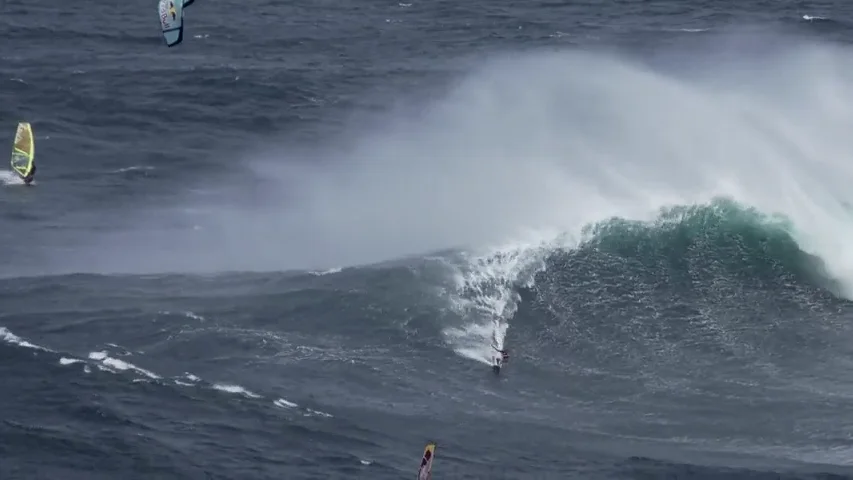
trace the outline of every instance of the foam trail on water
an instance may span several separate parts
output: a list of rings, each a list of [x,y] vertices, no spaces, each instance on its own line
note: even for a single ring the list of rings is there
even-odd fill
[[[0,171],[0,182],[4,185],[22,185],[24,184],[23,180],[18,175],[11,171]]]

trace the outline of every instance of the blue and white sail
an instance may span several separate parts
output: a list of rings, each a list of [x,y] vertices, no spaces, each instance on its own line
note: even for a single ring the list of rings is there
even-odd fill
[[[184,4],[183,0],[159,0],[159,15],[162,33],[167,46],[170,47],[181,43],[183,38],[183,10]]]

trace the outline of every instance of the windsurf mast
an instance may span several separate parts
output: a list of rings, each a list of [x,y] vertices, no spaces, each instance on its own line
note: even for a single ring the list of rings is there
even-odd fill
[[[184,4],[183,0],[159,0],[158,10],[162,34],[167,46],[170,47],[181,43],[183,38],[183,8]]]
[[[436,442],[429,442],[425,447],[418,473],[418,480],[431,480],[431,470],[436,446]]]
[[[33,169],[34,155],[34,139],[31,125],[27,122],[19,122],[16,132],[11,158],[11,166],[14,171],[24,179],[31,174]]]

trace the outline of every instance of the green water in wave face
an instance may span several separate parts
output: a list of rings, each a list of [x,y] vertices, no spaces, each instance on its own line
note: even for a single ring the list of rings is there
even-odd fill
[[[823,260],[802,250],[794,239],[795,225],[783,214],[765,213],[727,198],[716,198],[704,205],[677,206],[662,208],[654,221],[646,222],[612,218],[587,226],[583,232],[585,240],[581,248],[593,248],[601,252],[619,256],[649,266],[665,260],[670,272],[688,276],[702,270],[720,272],[724,269],[730,275],[752,278],[791,276],[801,281],[813,284],[836,293],[841,291],[840,284],[828,276]]]
[[[548,389],[565,405],[606,405],[608,413],[602,430],[625,435],[664,439],[689,438],[712,444],[765,445],[768,439],[806,441],[794,423],[811,423],[836,436],[843,430],[830,412],[844,402],[852,380],[848,360],[853,357],[853,304],[833,293],[838,283],[825,274],[824,261],[803,251],[795,240],[796,225],[786,219],[721,198],[704,205],[667,207],[650,223],[613,218],[588,226],[585,240],[576,250],[553,252],[532,288],[523,291],[518,313],[511,319],[513,346],[525,355],[512,371],[547,379]]]

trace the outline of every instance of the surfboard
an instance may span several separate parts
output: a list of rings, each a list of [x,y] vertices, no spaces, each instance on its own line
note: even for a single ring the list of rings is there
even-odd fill
[[[434,454],[436,446],[436,442],[429,442],[425,447],[418,473],[418,480],[431,480],[431,470],[434,458]]]
[[[501,356],[494,356],[492,360],[492,369],[495,374],[499,374],[502,366]]]
[[[21,178],[26,180],[27,177],[34,173],[34,138],[31,125],[27,122],[19,122],[17,128],[11,156],[11,167]]]
[[[181,43],[183,38],[183,0],[159,0],[159,4],[158,9],[162,33],[167,46],[170,47]]]

